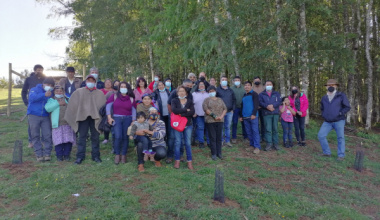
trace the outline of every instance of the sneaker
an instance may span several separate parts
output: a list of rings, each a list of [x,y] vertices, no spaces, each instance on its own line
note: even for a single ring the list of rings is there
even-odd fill
[[[268,151],[270,151],[272,147],[272,144],[271,143],[267,143],[265,149],[263,150]]]
[[[231,143],[230,142],[226,142],[225,145],[225,146],[229,147],[233,147]]]
[[[107,144],[108,142],[109,141],[105,139],[102,143],[103,144]]]
[[[307,142],[303,141],[301,142],[301,146],[306,147],[306,143]]]
[[[279,149],[280,151],[280,147],[276,144],[275,145],[274,143],[273,148],[278,151]]]
[[[288,147],[291,148],[293,147],[293,142],[291,141],[288,142]]]
[[[299,140],[297,144],[298,146],[302,146],[302,144]]]
[[[231,139],[231,142],[234,144],[238,143],[237,142],[237,140],[235,139]]]
[[[63,161],[64,160],[64,156],[57,156],[57,161]]]
[[[144,153],[144,158],[143,159],[144,161],[148,161],[149,159],[149,154],[148,153]]]
[[[78,165],[82,163],[83,159],[79,158],[78,157],[74,163],[75,164],[77,164]]]
[[[223,160],[223,156],[220,154],[216,156],[218,157],[218,158],[222,160]]]
[[[93,158],[92,160],[97,163],[101,163],[103,161],[99,158],[101,157],[95,157],[97,158]]]
[[[217,159],[216,155],[212,155],[211,158],[211,159],[215,161],[216,159],[217,161]]]
[[[344,161],[344,157],[339,157],[338,156],[337,161]]]
[[[37,161],[40,162],[44,162],[44,157],[37,157]]]
[[[199,148],[205,148],[204,143],[199,143]]]
[[[51,156],[44,156],[44,160],[47,161],[51,161]]]
[[[258,148],[254,148],[253,154],[254,153],[255,154],[259,154],[260,153],[260,149]]]

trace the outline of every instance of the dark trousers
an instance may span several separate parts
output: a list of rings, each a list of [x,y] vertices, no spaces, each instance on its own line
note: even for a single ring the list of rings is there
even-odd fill
[[[89,116],[86,120],[82,121],[79,122],[78,130],[79,136],[79,140],[77,145],[78,147],[77,155],[76,156],[81,159],[85,159],[86,147],[86,140],[88,132],[90,131],[91,135],[90,137],[91,141],[92,151],[91,150],[92,159],[99,157],[100,157],[99,144],[99,132],[96,130],[95,125],[95,120],[93,119]]]
[[[264,120],[263,110],[261,109],[259,109],[259,114],[260,130],[259,128],[261,140],[266,141],[265,136],[265,132],[266,130]]]
[[[206,126],[208,130],[209,140],[210,138],[210,144],[211,154],[221,156],[222,152],[221,151],[221,145],[222,145],[221,141],[222,131],[224,123],[222,122],[216,122],[214,123],[206,123]]]
[[[155,152],[154,159],[157,161],[159,161],[165,158],[167,153],[166,150],[165,146],[158,146],[151,149]],[[144,164],[144,159],[143,161],[144,155],[143,150],[143,146],[141,142],[135,142],[135,143],[137,147],[137,152],[138,164]]]
[[[143,151],[151,150],[152,148],[152,143],[149,137],[145,136],[143,136],[137,135],[135,139],[135,140],[137,143],[141,143],[143,148]]]
[[[109,136],[110,132],[108,131],[107,133],[105,130],[104,134],[104,138],[105,140],[109,140]]]
[[[292,142],[292,134],[293,122],[286,122],[282,119],[281,118],[281,123],[283,130],[283,143],[285,144],[287,141]]]
[[[165,141],[168,142],[170,133],[169,128],[170,124],[169,119],[169,115],[165,116],[161,116],[160,119],[165,123],[166,133],[165,137]]]
[[[68,142],[69,143],[63,143],[55,146],[56,156],[58,157],[65,156],[69,156],[71,152],[72,148],[72,143]]]
[[[303,117],[295,116],[294,119],[295,133],[297,141],[305,141],[305,117]]]

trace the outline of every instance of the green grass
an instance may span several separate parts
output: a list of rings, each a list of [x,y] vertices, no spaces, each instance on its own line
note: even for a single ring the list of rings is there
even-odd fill
[[[285,219],[380,219],[380,213],[380,159],[379,134],[369,133],[350,134],[354,138],[346,138],[347,152],[346,160],[340,163],[336,161],[336,136],[333,132],[328,136],[333,153],[333,158],[322,158],[317,155],[321,152],[317,137],[320,122],[312,120],[306,132],[308,147],[304,148],[283,149],[279,152],[262,152],[257,156],[245,150],[245,146],[238,144],[232,148],[222,148],[226,159],[222,161],[210,161],[208,149],[193,149],[195,171],[189,171],[183,163],[178,171],[166,163],[162,168],[156,168],[150,161],[145,164],[146,172],[142,173],[137,172],[137,161],[132,144],[128,153],[128,163],[124,165],[114,166],[110,145],[101,145],[102,164],[96,164],[91,161],[88,146],[87,159],[79,167],[70,162],[58,162],[54,159],[49,163],[36,163],[32,149],[27,148],[27,121],[20,122],[26,111],[19,96],[21,90],[13,90],[14,103],[13,110],[22,109],[22,111],[13,113],[10,118],[0,115],[0,219],[245,219],[258,219],[262,218]],[[214,177],[216,167],[224,171],[226,203],[222,205],[212,201],[214,186]],[[18,138],[24,141],[24,165],[11,165],[13,144]],[[360,174],[352,169],[355,157],[355,147],[364,142],[365,158],[365,170]],[[6,112],[6,90],[0,91],[0,113]],[[73,197],[74,193],[79,193],[80,197]]]

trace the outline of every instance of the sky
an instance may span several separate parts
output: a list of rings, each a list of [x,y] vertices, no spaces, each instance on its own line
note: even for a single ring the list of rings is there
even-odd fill
[[[41,64],[46,71],[53,66],[57,66],[63,63],[65,55],[65,48],[69,45],[69,40],[66,36],[62,39],[52,39],[48,34],[50,28],[66,26],[72,26],[73,21],[71,17],[59,17],[47,18],[50,13],[51,4],[42,4],[38,3],[34,0],[0,0],[0,8],[2,9],[0,15],[0,77],[4,76],[8,79],[8,63],[12,63],[14,71],[20,72],[26,69],[32,72],[34,64]]]

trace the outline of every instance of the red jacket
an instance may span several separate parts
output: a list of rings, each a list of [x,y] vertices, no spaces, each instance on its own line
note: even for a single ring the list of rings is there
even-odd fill
[[[307,98],[305,94],[301,93],[300,100],[300,110],[302,113],[301,117],[305,117],[307,114],[307,110],[309,106],[309,103]],[[297,110],[295,106],[295,99],[292,98],[292,96],[290,96],[288,97],[290,101],[290,105],[293,109],[293,110],[297,112]]]

